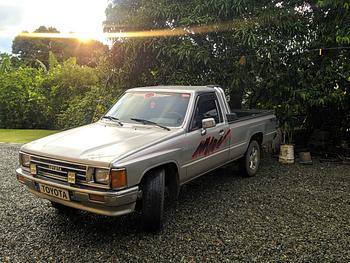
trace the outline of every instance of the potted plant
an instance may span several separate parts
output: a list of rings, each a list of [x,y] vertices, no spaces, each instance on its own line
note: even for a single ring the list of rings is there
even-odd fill
[[[282,143],[280,146],[279,162],[285,164],[293,164],[294,162],[294,146],[292,143],[292,138],[294,129],[293,128],[291,124],[291,120],[290,117],[288,121],[288,119],[284,120],[282,126],[281,125],[282,139]]]

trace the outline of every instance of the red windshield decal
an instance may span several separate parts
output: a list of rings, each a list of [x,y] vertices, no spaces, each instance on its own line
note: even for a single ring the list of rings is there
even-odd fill
[[[146,98],[152,97],[155,96],[155,93],[147,93],[143,96]]]

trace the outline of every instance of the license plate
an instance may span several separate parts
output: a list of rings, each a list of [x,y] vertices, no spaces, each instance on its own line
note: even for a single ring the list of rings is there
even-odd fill
[[[56,198],[62,199],[68,201],[70,200],[69,196],[69,192],[66,190],[65,190],[58,188],[50,186],[45,185],[43,184],[39,184],[39,188],[41,193],[52,196]]]

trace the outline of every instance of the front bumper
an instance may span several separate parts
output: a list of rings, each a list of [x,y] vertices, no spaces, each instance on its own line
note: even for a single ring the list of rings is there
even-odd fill
[[[29,191],[39,197],[62,204],[66,206],[102,215],[113,216],[118,216],[130,213],[134,211],[139,192],[139,187],[137,186],[117,191],[111,190],[98,190],[85,187],[74,187],[68,184],[69,183],[57,182],[52,180],[34,177],[19,167],[16,171],[17,176],[17,180],[27,186]],[[39,191],[39,183],[58,188],[63,189],[68,191],[70,196],[70,201],[63,200],[55,197],[44,194]],[[89,198],[89,194],[103,196],[104,201],[94,201]]]

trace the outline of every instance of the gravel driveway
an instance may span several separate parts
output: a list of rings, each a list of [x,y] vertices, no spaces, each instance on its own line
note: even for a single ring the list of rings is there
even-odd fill
[[[0,172],[2,180],[0,187],[0,262],[192,262],[350,262],[350,166],[320,163],[315,161],[313,166],[303,166],[299,165],[283,166],[273,159],[265,158],[258,176],[247,179],[240,176],[235,167],[222,169],[196,180],[182,188],[178,203],[166,209],[164,230],[158,234],[144,233],[140,227],[140,217],[136,214],[115,218],[99,216],[83,212],[77,212],[69,215],[61,214],[51,207],[48,201],[37,199],[29,193],[16,181],[14,172],[17,165],[18,146],[2,144],[0,148]]]

